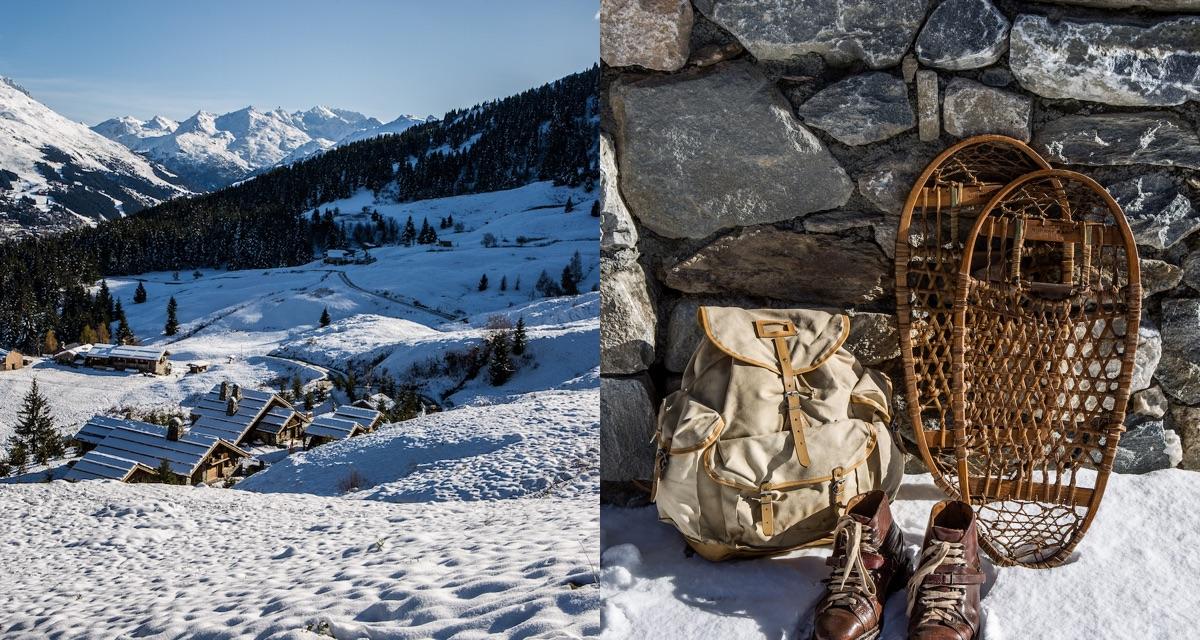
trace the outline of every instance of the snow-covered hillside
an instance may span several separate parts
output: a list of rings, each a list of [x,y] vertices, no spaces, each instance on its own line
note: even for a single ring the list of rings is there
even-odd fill
[[[265,112],[249,106],[243,109],[220,115],[201,110],[181,123],[158,117],[145,121],[127,116],[110,119],[91,128],[97,132],[162,165],[181,177],[193,191],[210,191],[244,179],[259,171],[294,162],[342,144],[388,133],[396,133],[428,119],[405,115],[386,124],[357,112],[320,106],[304,111],[287,112],[281,108]]]
[[[373,203],[368,195],[321,206],[339,208],[351,223],[364,204],[377,207],[381,214],[436,223],[450,213],[465,226],[463,232],[441,231],[453,247],[389,246],[371,251],[378,261],[364,265],[329,265],[318,261],[292,268],[237,271],[202,271],[202,275],[155,273],[107,280],[113,295],[122,301],[132,331],[146,344],[166,344],[177,367],[170,377],[150,377],[67,367],[40,358],[32,367],[0,374],[0,442],[7,437],[16,421],[15,411],[34,378],[47,391],[57,424],[70,433],[96,412],[122,406],[171,406],[188,402],[225,378],[263,386],[297,373],[307,381],[352,368],[362,380],[368,372],[402,374],[412,365],[482,341],[494,316],[526,319],[535,366],[524,368],[504,387],[494,388],[477,378],[447,398],[454,405],[472,403],[475,398],[597,383],[599,336],[598,265],[597,220],[588,214],[594,193],[537,182],[518,189],[403,204]],[[547,299],[533,295],[533,285],[543,269],[556,276],[577,250],[586,269],[580,296]],[[168,298],[178,300],[180,333],[170,339],[162,335]],[[202,360],[213,364],[206,373],[185,375],[187,362]],[[134,305],[131,297],[140,280],[148,291],[148,302]],[[445,391],[453,384],[448,380],[430,380],[429,393]],[[477,291],[481,274],[487,273],[492,284],[487,291]],[[489,232],[497,238],[497,247],[483,247],[482,238]],[[325,307],[333,320],[328,328],[317,325]],[[578,206],[565,214],[562,205],[570,197]],[[515,239],[522,234],[535,239],[520,246]],[[499,291],[501,278],[507,279],[507,291]]]
[[[171,409],[189,405],[222,379],[253,388],[274,388],[298,374],[305,384],[332,375],[403,377],[410,368],[483,343],[497,325],[524,319],[529,343],[515,375],[501,386],[429,373],[420,388],[447,409],[304,452],[254,449],[269,466],[228,489],[123,484],[107,481],[41,483],[41,470],[0,486],[0,539],[8,553],[0,554],[0,636],[7,639],[115,637],[302,640],[312,638],[566,638],[600,633],[598,576],[599,318],[597,221],[589,212],[595,193],[536,182],[516,190],[403,204],[376,202],[367,194],[325,205],[350,225],[365,217],[363,206],[402,221],[453,217],[462,230],[440,229],[441,245],[376,247],[371,264],[329,265],[319,260],[293,268],[148,274],[107,280],[142,343],[167,346],[176,367],[167,377],[67,367],[39,358],[23,370],[0,372],[0,443],[11,433],[22,399],[35,379],[47,397],[56,425],[71,434],[92,414],[124,407]],[[542,270],[557,275],[577,251],[585,268],[579,295],[546,298],[532,292]],[[171,338],[161,335],[169,297],[178,301],[180,332]],[[208,372],[188,374],[186,363],[210,362]],[[148,302],[131,302],[139,281],[147,290]],[[482,272],[493,284],[479,292]],[[325,308],[332,322],[318,326]]]
[[[0,77],[0,238],[28,229],[49,230],[65,228],[85,222],[115,218],[185,193],[176,177],[122,146],[60,115],[39,102],[10,80]]]
[[[1140,475],[1113,474],[1109,480],[1103,503],[1087,536],[1066,564],[1053,569],[999,568],[984,560],[981,639],[1014,640],[1053,638],[1120,640],[1145,637],[1180,639],[1195,637],[1196,576],[1200,574],[1200,556],[1193,551],[1200,542],[1200,533],[1191,517],[1200,494],[1200,473],[1171,469]],[[810,549],[774,559],[716,563],[684,556],[682,540],[674,529],[658,521],[653,507],[635,509],[605,508],[602,515],[603,638],[808,638],[807,627],[829,571],[823,561],[829,549]],[[928,475],[907,475],[891,511],[904,533],[909,552],[916,554],[927,524],[931,506],[945,497]],[[905,639],[905,597],[902,591],[892,595],[886,606],[882,640]]]

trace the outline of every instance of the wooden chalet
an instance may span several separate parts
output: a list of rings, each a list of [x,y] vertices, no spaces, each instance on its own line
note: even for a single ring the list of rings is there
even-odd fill
[[[0,371],[10,371],[22,368],[25,364],[25,360],[22,354],[14,350],[7,350],[0,348]]]
[[[91,367],[111,368],[120,371],[130,369],[157,375],[168,375],[172,368],[168,358],[170,353],[162,347],[133,346],[127,345],[95,344],[88,350],[82,353],[83,363]]]
[[[376,430],[382,422],[382,415],[379,411],[351,405],[344,405],[337,408],[334,412],[317,417],[305,430],[305,447],[310,449],[331,442],[346,439]]]
[[[161,482],[159,468],[165,459],[176,480],[187,484],[208,483],[229,477],[250,454],[230,442],[184,431],[178,426],[167,427],[138,421],[95,416],[73,438],[76,442],[89,444],[90,448],[80,460],[76,461],[66,475],[67,480],[111,479],[126,482]]]
[[[194,422],[191,432],[229,441],[238,445],[255,442],[273,445],[289,445],[302,440],[306,417],[276,393],[244,389],[238,385],[223,381],[198,401],[193,413]]]

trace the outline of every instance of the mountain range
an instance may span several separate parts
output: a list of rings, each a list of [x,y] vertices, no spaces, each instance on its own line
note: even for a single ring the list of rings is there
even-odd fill
[[[183,183],[171,172],[80,124],[63,117],[31,97],[28,92],[9,79],[0,76],[0,238],[33,229],[52,230],[76,226],[81,223],[121,217],[168,199],[190,193]]]
[[[129,116],[110,119],[94,126],[92,130],[159,164],[178,177],[185,186],[194,191],[205,192],[219,189],[276,166],[287,165],[338,145],[387,133],[398,133],[409,127],[435,119],[404,115],[386,124],[357,112],[320,106],[304,111],[289,112],[282,109],[263,111],[249,107],[223,114],[215,114],[202,110],[181,122],[158,116],[145,121]]]

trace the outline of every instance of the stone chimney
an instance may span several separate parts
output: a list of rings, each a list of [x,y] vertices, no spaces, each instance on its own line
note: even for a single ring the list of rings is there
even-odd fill
[[[226,408],[227,414],[231,416],[236,414],[238,411],[238,399],[234,396],[230,396],[227,400],[227,406]]]
[[[240,400],[242,396],[240,385],[234,383],[231,387],[230,396],[236,400]]]
[[[178,441],[183,433],[183,421],[178,417],[172,417],[168,423],[166,438],[170,441]]]
[[[227,399],[229,391],[229,383],[226,381],[222,381],[220,385],[219,399],[223,401]]]

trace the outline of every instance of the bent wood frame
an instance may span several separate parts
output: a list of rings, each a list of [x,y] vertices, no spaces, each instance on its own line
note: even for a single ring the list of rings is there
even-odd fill
[[[1026,174],[995,193],[973,226],[961,260],[954,303],[952,389],[954,436],[960,496],[978,515],[981,545],[997,564],[1047,568],[1062,564],[1079,544],[1095,516],[1111,472],[1124,422],[1135,360],[1141,309],[1140,272],[1136,242],[1118,203],[1093,179],[1071,171],[1051,169]],[[1080,486],[1080,469],[1094,466],[1098,469],[1093,487]],[[1047,282],[1057,272],[1060,283]]]
[[[951,314],[962,248],[973,219],[997,190],[1027,172],[1051,167],[1036,151],[1017,139],[999,135],[972,136],[948,148],[930,162],[913,185],[902,211],[895,244],[895,276],[899,341],[904,372],[906,413],[922,458],[938,486],[952,498],[959,497],[958,469],[952,432],[951,379]],[[927,226],[932,215],[937,229],[931,244],[926,233],[915,244],[912,237],[914,223]],[[944,244],[939,241],[944,226],[950,241]]]

